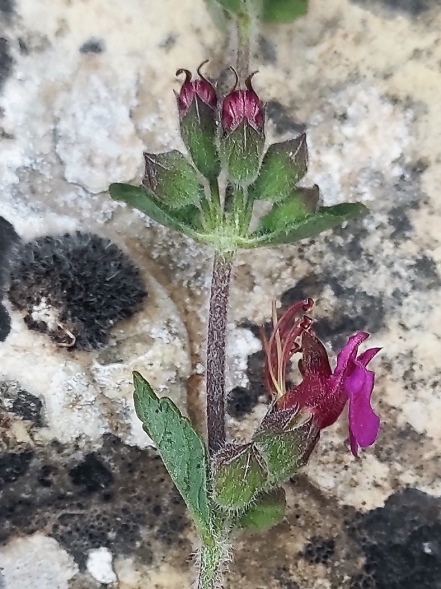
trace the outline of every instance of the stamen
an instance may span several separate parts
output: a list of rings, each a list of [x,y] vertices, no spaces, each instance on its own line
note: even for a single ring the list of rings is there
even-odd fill
[[[234,67],[230,66],[227,68],[230,69],[233,73],[235,77],[235,83],[233,87],[230,91],[231,92],[235,91],[237,87],[239,82],[239,78],[237,72]]]
[[[310,317],[303,315],[297,319],[294,318],[299,313],[308,311],[314,305],[314,301],[308,298],[293,305],[284,313],[280,319],[277,319],[277,310],[274,300],[272,304],[272,318],[273,328],[269,341],[266,337],[265,333],[261,329],[261,336],[266,357],[265,370],[265,378],[267,387],[277,400],[286,395],[286,386],[285,382],[286,374],[286,366],[288,362],[293,355],[301,350],[301,343],[298,341],[304,331],[309,330],[313,322]]]
[[[177,70],[175,75],[178,76],[182,74],[183,73],[185,73],[185,80],[184,84],[186,84],[190,82],[192,78],[192,75],[190,71],[186,69],[182,68],[181,68]]]
[[[207,60],[203,61],[198,67],[197,70],[196,70],[199,76],[202,80],[207,81],[206,77],[205,76],[201,74],[201,69],[205,64],[209,62],[208,58]]]

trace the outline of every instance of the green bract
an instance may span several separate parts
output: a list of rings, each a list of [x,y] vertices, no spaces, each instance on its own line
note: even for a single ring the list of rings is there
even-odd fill
[[[113,199],[124,202],[133,208],[137,209],[144,213],[149,217],[162,225],[174,230],[179,231],[193,238],[197,239],[197,234],[196,229],[201,229],[199,219],[200,213],[197,207],[188,207],[178,210],[169,209],[164,202],[157,201],[156,197],[145,188],[119,183],[115,183],[109,186],[109,193]]]
[[[277,143],[270,146],[264,156],[257,179],[250,188],[250,195],[255,199],[266,200],[277,202],[284,200],[291,196],[295,190],[297,182],[307,173],[307,159],[308,157],[306,139],[306,134],[301,134],[297,138],[281,143]]]
[[[320,207],[316,212],[300,216],[290,217],[283,205],[281,210],[277,208],[261,219],[258,229],[251,236],[254,240],[255,246],[266,246],[290,243],[315,236],[323,231],[330,229],[347,221],[362,216],[368,212],[367,208],[361,203],[344,203],[328,207]],[[298,208],[296,203],[294,203],[295,213],[297,215]],[[291,207],[291,203],[287,203],[287,208]]]
[[[264,459],[268,475],[267,482],[267,489],[278,487],[286,482],[295,475],[300,468],[304,466],[318,440],[319,432],[310,416],[301,413],[296,409],[297,408],[269,412],[254,435],[253,441]]]
[[[286,503],[285,493],[283,489],[279,488],[271,491],[260,494],[254,501],[252,505],[245,510],[237,519],[237,526],[253,531],[262,532],[274,526],[283,521],[285,515]]]
[[[214,458],[212,471],[214,500],[219,505],[225,509],[237,510],[247,507],[253,499],[264,487],[267,476],[262,458],[253,444],[240,445],[230,444],[218,452]]]
[[[144,152],[145,164],[145,173],[143,181],[143,185],[150,194],[154,195],[159,202],[163,202],[170,209],[178,209],[190,205],[198,203],[203,195],[203,188],[200,182],[199,176],[193,167],[179,151],[175,150],[167,152],[156,154]]]
[[[243,191],[236,195],[237,201],[232,203],[232,208],[224,215],[216,200],[208,201],[204,198],[198,205],[190,205],[177,209],[170,209],[162,202],[158,202],[156,198],[143,187],[138,187],[125,184],[112,184],[109,189],[110,195],[116,200],[122,201],[144,213],[156,222],[210,246],[219,253],[233,252],[237,250],[291,243],[307,238],[313,237],[321,232],[339,225],[344,222],[366,214],[368,209],[360,203],[346,203],[329,207],[320,207],[315,213],[306,211],[314,205],[316,189],[298,189],[291,199],[279,204],[275,204],[270,212],[261,219],[256,230],[249,231],[249,215],[253,203],[248,201]]]
[[[193,79],[190,70],[178,70],[178,74],[185,73],[185,80],[177,97],[181,134],[194,166],[178,150],[156,154],[145,153],[146,169],[142,187],[113,183],[109,189],[112,197],[140,210],[155,221],[211,247],[219,254],[230,254],[237,250],[291,243],[311,237],[366,213],[368,209],[359,203],[344,203],[329,207],[318,207],[319,187],[305,188],[297,185],[307,172],[307,150],[305,133],[285,142],[273,144],[263,154],[265,131],[265,107],[252,85],[252,74],[245,79],[242,88],[238,78],[232,90],[220,101],[215,86],[202,74],[200,65],[197,79]],[[256,223],[254,205],[259,200],[272,203],[271,209]],[[250,5],[248,1],[233,0],[222,5],[229,10]]]

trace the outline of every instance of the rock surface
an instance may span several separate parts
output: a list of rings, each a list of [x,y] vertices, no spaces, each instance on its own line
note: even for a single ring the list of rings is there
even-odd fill
[[[108,346],[88,352],[59,347],[44,333],[28,330],[21,314],[4,298],[0,313],[0,417],[0,588],[95,589],[99,587],[176,589],[191,585],[190,557],[194,535],[182,502],[134,415],[130,372],[135,368],[146,374],[157,392],[170,396],[196,419],[200,413],[193,385],[201,373],[202,346],[209,280],[208,252],[108,198],[108,183],[138,181],[142,167],[142,152],[180,148],[173,90],[178,87],[173,74],[180,66],[192,69],[209,57],[213,76],[225,65],[221,39],[201,0],[127,1],[0,0],[0,214],[24,240],[82,230],[113,240],[138,266],[149,296],[136,315],[114,325]],[[271,140],[282,140],[306,128],[311,153],[307,183],[319,183],[325,204],[359,199],[370,207],[370,216],[300,244],[238,255],[231,303],[228,377],[230,428],[245,439],[265,412],[261,351],[256,328],[270,319],[272,299],[287,304],[307,295],[316,299],[317,331],[334,353],[355,329],[370,330],[372,344],[384,347],[376,363],[375,405],[384,420],[379,441],[356,462],[345,449],[343,424],[327,429],[307,468],[287,487],[289,508],[286,520],[264,536],[241,536],[225,588],[262,589],[441,589],[441,402],[439,366],[441,351],[441,252],[439,187],[441,180],[440,42],[441,9],[435,0],[328,0],[324,15],[322,2],[311,0],[310,14],[291,25],[264,28],[255,59],[255,88],[267,102]]]

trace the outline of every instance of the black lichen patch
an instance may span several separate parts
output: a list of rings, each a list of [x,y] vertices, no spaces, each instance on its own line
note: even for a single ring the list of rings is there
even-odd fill
[[[85,493],[92,493],[110,486],[113,481],[113,477],[112,473],[109,469],[98,457],[95,453],[89,453],[81,463],[74,467],[69,472],[69,476],[74,486],[83,487]]]
[[[5,341],[10,332],[11,328],[11,322],[10,317],[6,309],[2,303],[0,303],[0,342]]]
[[[20,239],[14,228],[12,224],[3,217],[1,215],[0,218],[0,276],[4,278],[4,270],[8,263],[10,252],[14,245],[18,243]],[[1,283],[3,286],[3,281]]]
[[[0,456],[0,489],[2,489],[9,483],[14,483],[19,479],[24,476],[28,469],[34,454],[32,450],[23,450],[25,451],[7,453]]]
[[[268,394],[265,387],[263,379],[265,355],[263,351],[259,351],[248,356],[247,363],[247,370],[246,372],[249,382],[246,388],[238,387],[232,389],[227,398],[227,410],[228,414],[235,418],[240,419],[244,417],[250,413],[258,403],[261,396]],[[240,326],[251,328],[249,323],[245,323]]]
[[[138,309],[147,294],[138,269],[128,256],[109,240],[92,234],[77,232],[73,234],[40,237],[19,247],[12,264],[9,297],[14,306],[26,313],[25,320],[29,328],[48,333],[54,341],[64,346],[87,350],[101,347],[107,342],[111,328],[118,320],[132,316]]]
[[[421,15],[433,7],[438,5],[436,0],[350,0],[353,2],[371,10],[376,6],[382,6],[393,11],[408,13],[412,16],[419,16]]]
[[[127,446],[114,436],[106,435],[101,449],[87,455],[79,462],[76,448],[67,449],[57,443],[38,450],[34,456],[30,450],[3,455],[0,465],[0,476],[4,482],[0,499],[0,542],[5,542],[11,536],[31,534],[43,529],[56,539],[75,559],[83,571],[89,550],[103,546],[108,547],[114,554],[134,556],[147,565],[156,558],[164,560],[164,551],[167,546],[165,558],[178,562],[182,551],[182,565],[192,548],[184,537],[189,523],[183,502],[171,481],[160,459],[154,451]]]
[[[91,38],[81,45],[80,50],[79,48],[80,53],[87,54],[98,54],[102,53],[105,49],[105,45],[103,39]]]
[[[306,128],[305,124],[296,121],[288,114],[285,106],[277,100],[271,100],[266,105],[266,112],[269,119],[275,126],[277,133],[282,134],[288,132],[298,134],[304,132]]]
[[[241,418],[249,414],[257,403],[258,399],[254,391],[247,388],[239,387],[234,387],[229,393],[227,399],[227,408],[228,414],[235,418]]]
[[[11,323],[9,315],[5,307],[1,302],[8,280],[9,262],[10,255],[14,245],[18,243],[20,239],[11,223],[7,221],[4,217],[0,216],[0,342],[5,340],[10,331]]]
[[[352,589],[364,588],[387,589],[441,589],[441,500],[415,489],[408,488],[393,495],[387,500],[384,507],[373,510],[365,514],[357,514],[349,527],[350,533],[363,550],[365,557],[364,572],[354,577],[351,585]]]
[[[44,426],[43,405],[42,400],[23,389],[17,381],[2,381],[0,384],[0,409],[16,415],[22,419],[31,422],[34,427],[40,428]]]
[[[0,91],[4,84],[7,79],[11,74],[14,61],[10,53],[8,40],[0,36]]]
[[[301,556],[308,562],[312,564],[327,564],[335,553],[335,540],[331,538],[327,539],[320,536],[312,536],[301,553]]]

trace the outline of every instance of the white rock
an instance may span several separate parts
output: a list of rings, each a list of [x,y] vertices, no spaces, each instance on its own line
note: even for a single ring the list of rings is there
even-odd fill
[[[109,549],[105,547],[101,547],[89,551],[86,566],[88,571],[93,578],[100,583],[108,584],[118,580],[112,566],[112,562],[113,556]]]
[[[130,119],[130,107],[133,102],[135,83],[128,93],[113,84],[114,77],[110,72],[108,77],[100,77],[85,70],[76,77],[70,92],[62,95],[56,109],[57,119],[57,134],[58,138],[56,149],[65,166],[65,177],[68,182],[79,184],[94,193],[105,191],[111,182],[126,181],[134,178],[142,161],[142,142],[137,138],[134,125]]]
[[[79,571],[70,555],[53,539],[41,534],[36,534],[30,537],[14,539],[0,549],[0,567],[5,583],[5,589],[68,589],[70,579]]]

